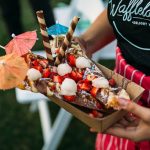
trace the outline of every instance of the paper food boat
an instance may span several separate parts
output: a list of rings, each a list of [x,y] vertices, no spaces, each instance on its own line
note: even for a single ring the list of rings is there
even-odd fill
[[[97,130],[95,131],[102,132],[108,128],[113,124],[123,117],[127,112],[123,110],[113,112],[105,117],[101,118],[96,118],[90,117],[88,113],[83,109],[69,103],[61,99],[57,98],[54,96],[48,98],[53,102],[64,109],[69,112],[78,119],[90,127],[91,127]],[[143,88],[120,75],[105,67],[99,64],[97,64],[97,65],[107,78],[111,78],[110,77],[114,78],[118,86],[124,87],[130,96],[132,101],[137,102],[140,98],[144,90]]]

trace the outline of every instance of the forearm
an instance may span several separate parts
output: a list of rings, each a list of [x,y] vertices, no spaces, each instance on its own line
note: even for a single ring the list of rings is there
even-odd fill
[[[86,48],[86,50],[91,52],[92,53],[96,52],[98,50],[109,43],[115,39],[115,37],[112,27],[109,22],[107,15],[107,9],[105,9],[97,18],[87,31],[82,35],[79,37],[85,42]]]

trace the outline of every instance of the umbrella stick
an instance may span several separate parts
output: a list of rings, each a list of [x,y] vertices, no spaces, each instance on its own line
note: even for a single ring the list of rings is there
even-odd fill
[[[51,49],[50,45],[49,38],[46,27],[46,23],[44,17],[43,11],[41,10],[36,12],[38,21],[39,23],[40,28],[42,37],[43,39],[43,43],[46,53],[47,57],[50,62],[53,62],[53,57],[52,56]]]
[[[4,49],[5,51],[5,47],[1,45],[0,44],[0,48]]]
[[[64,39],[62,46],[60,48],[60,52],[58,56],[56,57],[55,64],[59,64],[61,61],[61,60],[63,57],[67,48],[71,42],[73,35],[74,32],[78,22],[80,18],[76,16],[75,16],[72,21],[70,25],[69,29]]]

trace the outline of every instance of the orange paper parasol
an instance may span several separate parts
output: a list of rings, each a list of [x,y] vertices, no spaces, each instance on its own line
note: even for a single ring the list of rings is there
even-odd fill
[[[29,31],[27,32],[26,32],[16,36],[13,33],[12,35],[13,39],[5,46],[6,53],[9,54],[13,52],[14,53],[18,55],[19,56],[21,56],[28,53],[34,45],[37,39],[37,36],[36,31]]]
[[[23,58],[12,53],[13,54],[10,54],[0,57],[0,89],[8,89],[13,88],[20,84],[25,78],[28,70],[28,67],[24,59],[25,58]]]

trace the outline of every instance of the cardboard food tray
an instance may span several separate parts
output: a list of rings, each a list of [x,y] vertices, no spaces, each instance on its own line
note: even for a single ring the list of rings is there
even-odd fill
[[[97,131],[102,132],[108,128],[113,124],[123,117],[127,112],[122,110],[118,111],[116,111],[110,114],[105,117],[101,118],[93,118],[91,117],[85,112],[81,109],[63,100],[59,99],[54,96],[48,98],[52,101],[59,106],[63,108],[84,123],[90,127],[95,128]],[[144,89],[138,85],[128,80],[122,76],[103,66],[99,64],[96,64],[104,74],[107,78],[114,78],[118,86],[120,86],[127,90],[127,91],[130,96],[132,100],[132,101],[137,102],[140,98],[142,94],[144,91]]]

